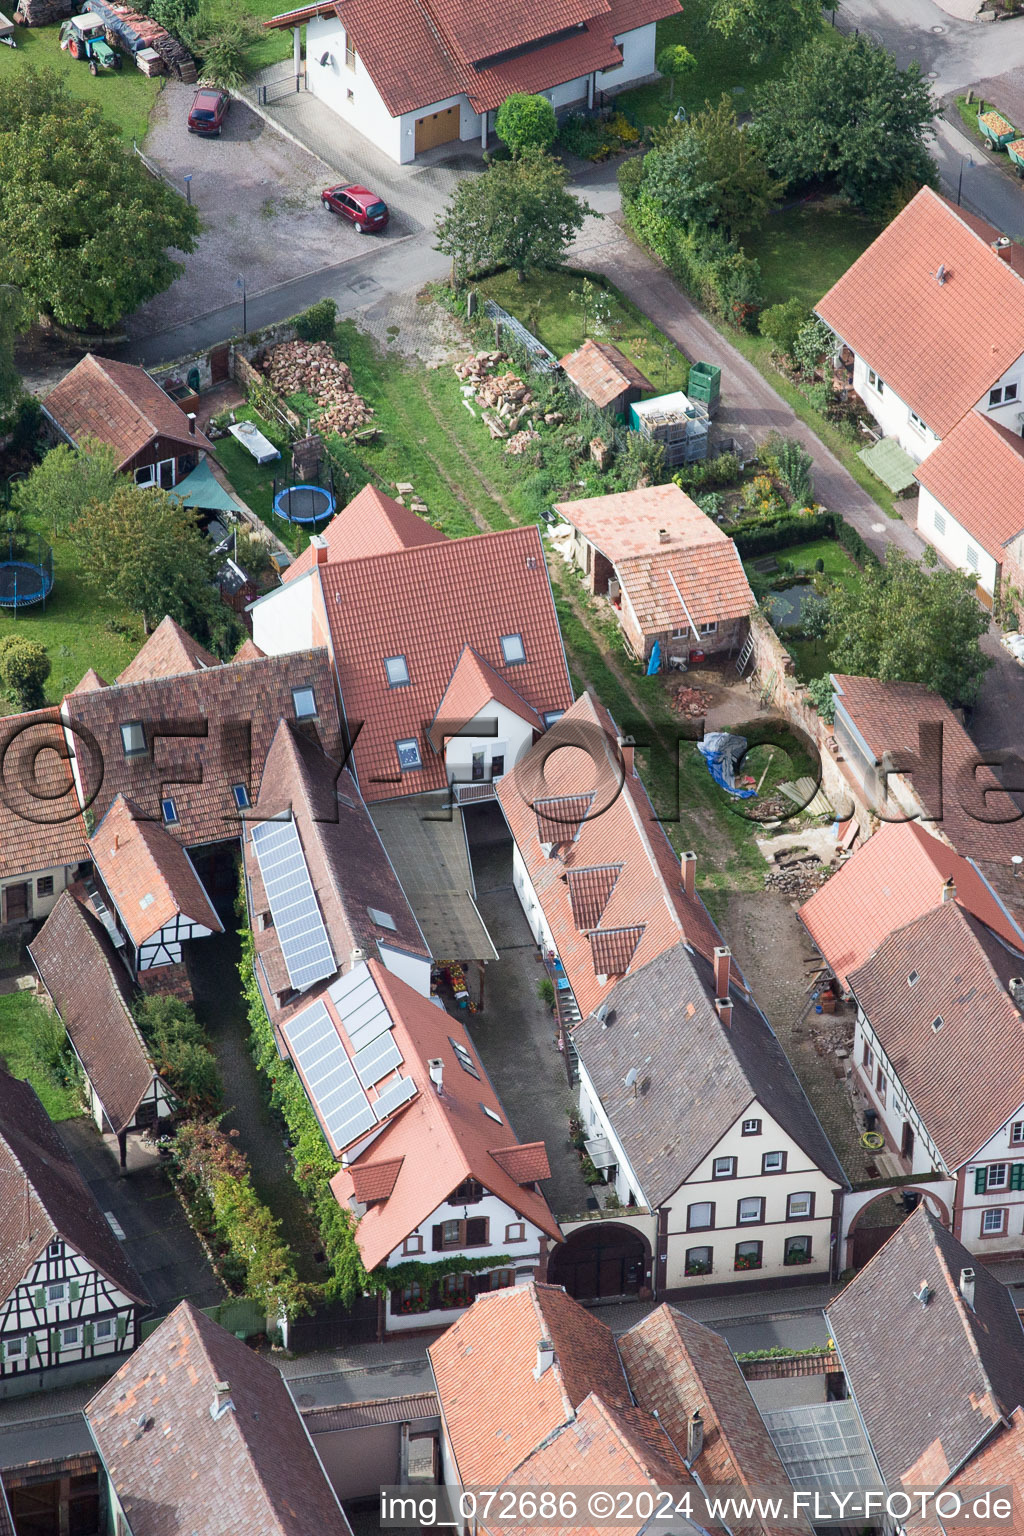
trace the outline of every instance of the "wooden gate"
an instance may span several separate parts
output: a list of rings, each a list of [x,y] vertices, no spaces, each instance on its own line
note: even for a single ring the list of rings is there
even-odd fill
[[[873,1257],[898,1228],[898,1224],[889,1226],[858,1225],[851,1235],[850,1263],[852,1268],[859,1269]]]
[[[211,371],[211,384],[215,385],[228,380],[230,373],[230,349],[226,344],[213,349],[210,353],[208,359]]]
[[[459,138],[460,130],[460,109],[457,105],[417,119],[415,125],[415,154]]]

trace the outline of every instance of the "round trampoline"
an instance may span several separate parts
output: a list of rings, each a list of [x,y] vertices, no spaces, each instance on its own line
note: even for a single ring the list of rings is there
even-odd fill
[[[0,608],[17,609],[45,601],[53,586],[53,569],[52,548],[41,540],[32,536],[9,534],[6,539],[0,536]]]
[[[274,510],[277,515],[290,522],[302,524],[316,523],[333,515],[335,508],[335,498],[329,490],[315,485],[299,484],[280,490],[274,498]]]

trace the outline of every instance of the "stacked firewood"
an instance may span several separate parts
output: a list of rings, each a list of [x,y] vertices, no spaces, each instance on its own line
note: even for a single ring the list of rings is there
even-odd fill
[[[372,419],[373,411],[355,390],[351,372],[347,365],[336,358],[328,342],[306,342],[295,340],[272,347],[264,359],[263,370],[275,390],[284,397],[303,392],[312,397],[324,408],[315,421],[321,435],[333,432],[344,435],[367,425]]]

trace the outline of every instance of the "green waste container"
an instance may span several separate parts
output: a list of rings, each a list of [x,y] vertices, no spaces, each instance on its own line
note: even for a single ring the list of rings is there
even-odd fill
[[[690,398],[701,402],[708,406],[709,410],[718,404],[720,393],[721,371],[719,367],[703,362],[696,362],[690,366],[687,393]]]

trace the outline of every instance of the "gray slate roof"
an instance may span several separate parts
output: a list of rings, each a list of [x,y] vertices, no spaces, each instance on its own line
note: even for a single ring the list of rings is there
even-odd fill
[[[844,1172],[778,1040],[763,1015],[733,986],[732,1025],[724,1027],[713,1005],[713,966],[680,943],[619,982],[607,998],[606,1029],[593,1015],[575,1029],[574,1042],[650,1204],[657,1207],[683,1184],[727,1129],[754,1100],[781,1125],[823,1173],[839,1186],[847,1187]],[[639,1070],[637,1092],[623,1084],[631,1068]]]
[[[828,1324],[883,1475],[892,1487],[904,1479],[919,1486],[930,1485],[965,1459],[1002,1414],[1007,1416],[1024,1401],[1024,1332],[1011,1294],[922,1204],[825,1310]],[[961,1269],[975,1269],[974,1309],[969,1308],[958,1290]],[[924,1306],[914,1296],[924,1282],[930,1287],[930,1298]],[[925,1456],[926,1476],[906,1476]]]

